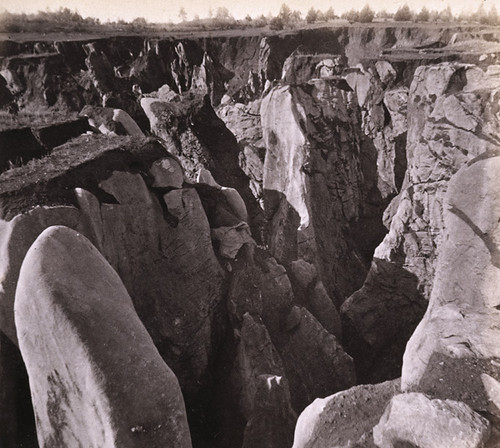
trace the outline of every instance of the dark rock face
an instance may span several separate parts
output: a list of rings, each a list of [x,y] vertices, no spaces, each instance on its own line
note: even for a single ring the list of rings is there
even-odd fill
[[[7,130],[0,132],[0,155],[1,159],[0,164],[0,170],[4,171],[9,167],[9,163],[13,165],[29,161],[34,158],[38,158],[45,154],[45,149],[33,134],[32,130],[29,128],[23,128],[21,129]]]
[[[268,243],[271,251],[280,262],[287,264],[300,257],[316,266],[321,279],[338,306],[355,290],[360,287],[366,273],[366,266],[355,240],[351,239],[352,223],[357,222],[369,210],[363,205],[369,189],[364,180],[362,166],[363,153],[360,145],[354,106],[350,101],[350,93],[337,85],[337,81],[319,80],[303,87],[284,86],[276,87],[262,101],[261,112],[266,152],[263,183],[265,212],[268,223]]]
[[[391,263],[381,260],[374,259],[370,270],[363,286],[344,302],[341,309],[341,314],[347,350],[356,359],[358,377],[361,382],[377,383],[386,378],[398,377],[401,372],[403,354],[408,340],[423,316],[427,307],[427,302],[417,290],[417,278],[407,271]]]
[[[183,447],[191,446],[184,405],[177,379],[161,358],[149,335],[136,314],[131,299],[117,274],[87,239],[67,227],[49,227],[40,235],[28,252],[22,266],[16,294],[16,323],[21,351],[28,371],[37,425],[38,440],[41,446],[69,446],[84,445],[92,447],[113,446],[153,446],[160,444]]]
[[[2,333],[0,335],[0,373],[1,393],[0,416],[0,446],[11,447],[21,446],[29,448],[37,448],[36,431],[27,373],[23,359],[17,347]]]

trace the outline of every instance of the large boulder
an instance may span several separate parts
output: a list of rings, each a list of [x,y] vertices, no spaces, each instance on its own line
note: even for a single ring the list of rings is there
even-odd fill
[[[375,444],[381,448],[392,448],[406,442],[413,446],[421,448],[439,448],[443,447],[470,448],[479,448],[484,446],[490,435],[489,422],[464,403],[448,400],[430,399],[423,394],[414,393],[396,395],[391,400],[378,424],[373,428],[373,436]]]
[[[70,229],[61,226],[47,228],[37,239],[28,252],[22,266],[16,293],[15,311],[20,347],[28,372],[36,417],[38,438],[41,446],[146,447],[160,445],[186,447],[191,446],[184,405],[177,379],[162,359],[148,333],[136,314],[133,303],[120,278],[98,251],[86,238]]]
[[[4,219],[0,220],[0,261],[0,272],[2,287],[0,293],[0,329],[17,345],[17,338],[14,320],[14,298],[20,269],[25,256],[29,248],[44,229],[53,225],[64,225],[71,228],[77,228],[80,214],[76,207],[62,206],[48,207],[39,205],[26,213],[16,215],[13,219],[8,220]]]
[[[296,425],[293,448],[329,448],[333,446],[338,447],[374,447],[372,430],[382,416],[387,405],[393,396],[400,392],[400,380],[393,380],[381,384],[356,386],[328,397],[315,399],[300,415]]]
[[[408,343],[404,357],[402,375],[402,388],[406,391],[420,391],[439,398],[447,398],[464,401],[474,409],[500,416],[500,404],[498,391],[500,387],[500,349],[498,344],[500,323],[498,291],[500,287],[500,259],[498,249],[500,234],[498,223],[500,219],[500,186],[497,177],[500,167],[500,157],[496,153],[480,156],[459,171],[450,182],[444,204],[444,230],[440,247],[433,290],[427,312]]]

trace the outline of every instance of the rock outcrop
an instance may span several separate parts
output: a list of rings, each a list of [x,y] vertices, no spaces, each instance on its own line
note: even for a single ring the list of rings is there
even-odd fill
[[[360,151],[353,123],[353,117],[348,107],[348,93],[335,85],[335,81],[322,81],[307,87],[277,86],[262,100],[261,113],[264,139],[266,144],[266,154],[263,180],[265,213],[268,221],[268,244],[273,255],[282,263],[287,264],[299,257],[316,265],[321,280],[338,305],[360,285],[366,269],[354,243],[349,237],[349,223],[357,220],[361,216],[363,188],[360,161]]]
[[[414,446],[425,448],[438,447],[477,448],[485,446],[490,434],[489,422],[483,417],[470,409],[466,404],[450,400],[431,400],[422,394],[414,393],[396,395],[391,401],[378,424],[373,430],[374,443],[381,448],[390,448],[406,442]]]
[[[434,275],[437,250],[442,240],[443,220],[443,200],[451,176],[467,163],[490,148],[495,148],[500,122],[496,113],[496,100],[500,87],[497,66],[490,66],[486,71],[474,66],[446,63],[417,68],[408,97],[407,180],[397,200],[398,206],[391,220],[389,233],[375,252],[375,256],[398,264],[414,274],[418,279],[420,289],[428,299]]]
[[[273,447],[291,443],[296,414],[316,396],[330,394],[355,384],[354,363],[341,347],[338,316],[320,280],[316,278],[303,287],[314,290],[312,299],[296,300],[286,269],[262,249],[257,249],[246,223],[246,206],[237,190],[218,185],[208,171],[201,170],[198,177],[201,182],[194,185],[186,183],[180,161],[155,140],[101,135],[88,135],[55,149],[43,159],[12,170],[0,177],[4,265],[1,326],[17,342],[12,301],[19,282],[19,269],[31,245],[48,226],[63,225],[87,237],[118,274],[132,300],[136,311],[160,354],[177,376],[188,404],[187,411],[194,433],[204,431],[198,411],[216,417],[208,439],[221,430],[229,436],[226,447],[239,439],[249,446],[258,446],[264,434],[275,434]],[[222,400],[242,418],[234,425],[234,415],[220,416],[215,411]],[[212,402],[200,401],[213,387],[225,398]],[[221,372],[231,372],[229,382],[225,376]],[[319,317],[300,307],[301,303]],[[234,344],[236,351],[225,353]],[[309,375],[311,367],[319,374]]]
[[[182,396],[177,379],[162,359],[151,338],[135,312],[133,303],[118,275],[86,238],[68,228],[59,226],[46,229],[37,239],[26,255],[21,270],[16,293],[15,313],[21,351],[27,367],[37,424],[38,439],[41,446],[136,447],[167,446],[190,447],[191,443]]]
[[[500,417],[498,392],[500,385],[500,355],[497,344],[499,337],[498,289],[500,280],[498,254],[498,243],[500,236],[498,231],[500,186],[497,179],[497,174],[500,167],[500,157],[495,153],[487,153],[470,162],[451,179],[443,206],[444,212],[444,231],[440,245],[433,290],[427,312],[409,342],[404,357],[402,387],[405,391],[421,391],[436,397],[463,401],[476,410]]]
[[[417,68],[409,91],[407,114],[408,129],[406,154],[408,166],[401,191],[384,212],[384,222],[390,231],[374,252],[374,266],[387,266],[383,269],[372,269],[363,288],[350,298],[342,314],[350,337],[352,354],[368,363],[371,355],[356,356],[356,353],[367,353],[369,347],[374,347],[375,339],[367,344],[367,328],[378,329],[379,342],[383,343],[382,334],[394,326],[393,314],[386,312],[387,300],[378,298],[387,297],[388,285],[407,283],[390,297],[404,298],[397,307],[401,310],[411,302],[413,317],[405,313],[408,324],[406,334],[400,333],[399,338],[389,338],[392,352],[391,358],[394,368],[391,374],[381,366],[380,371],[371,363],[372,370],[365,365],[362,369],[376,381],[397,376],[405,342],[418,320],[423,308],[420,297],[428,300],[431,293],[439,248],[443,241],[444,219],[444,199],[451,177],[463,166],[479,155],[498,147],[497,138],[500,122],[494,111],[500,86],[496,73],[498,69],[495,65],[484,70],[475,66],[460,64],[441,63]],[[370,315],[357,314],[369,303]],[[365,294],[370,290],[370,300]],[[380,360],[385,356],[380,351]]]
[[[142,98],[141,103],[151,123],[151,130],[166,141],[170,152],[178,157],[182,164],[186,174],[186,178],[192,182],[198,182],[198,174],[201,169],[208,170],[218,184],[235,189],[244,202],[248,213],[248,220],[254,239],[261,242],[262,212],[249,186],[249,180],[242,171],[239,164],[239,146],[234,136],[217,116],[210,104],[207,96],[202,96],[197,94],[187,93],[178,101],[168,101],[155,98]]]
[[[163,169],[166,177],[172,174],[168,169],[178,163],[172,157],[167,169],[153,162],[165,159],[168,152],[156,142],[131,140],[124,138],[114,140],[88,136],[74,143],[58,148],[35,166],[21,167],[3,182],[2,202],[3,222],[3,254],[4,266],[1,323],[3,331],[15,341],[12,307],[19,269],[26,252],[31,244],[44,229],[52,225],[63,225],[79,230],[90,239],[120,275],[131,296],[138,313],[162,355],[174,369],[183,387],[196,389],[208,366],[212,351],[213,323],[224,294],[224,274],[215,255],[210,235],[210,227],[198,194],[193,188],[179,188],[173,191],[152,185],[159,180],[158,171]],[[15,190],[21,178],[25,189],[17,198]],[[47,203],[67,205],[46,207],[38,200],[43,195]],[[84,155],[84,159],[75,158],[75,150]],[[175,193],[178,199],[174,207],[171,198]],[[34,201],[42,204],[30,211]],[[149,311],[152,306],[157,310],[154,314]],[[136,173],[143,171],[144,177]],[[189,301],[180,298],[189,297]]]
[[[310,448],[349,447],[353,446],[370,447],[374,446],[372,430],[382,416],[386,407],[394,395],[398,394],[400,389],[400,380],[395,380],[375,385],[368,385],[358,386],[325,398],[318,398],[303,411],[297,422],[294,439],[293,448]]]

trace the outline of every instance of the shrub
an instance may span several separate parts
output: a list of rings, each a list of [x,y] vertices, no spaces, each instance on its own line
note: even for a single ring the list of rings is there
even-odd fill
[[[359,12],[353,9],[350,10],[342,14],[341,18],[342,18],[349,21],[350,23],[357,22],[359,19]]]
[[[331,7],[325,12],[324,16],[326,21],[334,20],[336,17],[334,11],[332,7]]]
[[[272,18],[269,23],[270,29],[273,30],[283,30],[284,26],[283,20],[278,16],[273,18]]]
[[[309,23],[313,23],[317,21],[318,17],[318,13],[312,6],[307,13],[306,18],[306,22]]]
[[[360,11],[359,16],[359,21],[363,23],[370,23],[374,20],[375,14],[368,4]]]
[[[404,6],[400,7],[397,11],[394,16],[394,20],[397,21],[408,21],[412,20],[412,15],[413,15],[408,5],[406,3]]]
[[[283,26],[288,24],[289,23],[291,18],[292,12],[290,8],[287,4],[283,3],[281,6],[279,13],[277,17],[282,21]]]
[[[430,18],[430,13],[428,9],[424,6],[421,10],[416,17],[416,21],[421,22],[428,22]]]

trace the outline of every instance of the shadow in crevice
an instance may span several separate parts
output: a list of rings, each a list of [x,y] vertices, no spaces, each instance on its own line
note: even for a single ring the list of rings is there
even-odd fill
[[[28,377],[24,363],[19,350],[4,334],[0,332],[0,447],[5,448],[38,448],[35,420],[31,399]]]
[[[355,360],[358,383],[377,383],[400,377],[404,352],[408,341],[425,313],[428,303],[419,291],[417,277],[396,264],[380,259],[374,259],[365,283],[362,288],[354,293],[344,304],[341,310],[341,318],[343,327],[345,347],[347,351]]]

